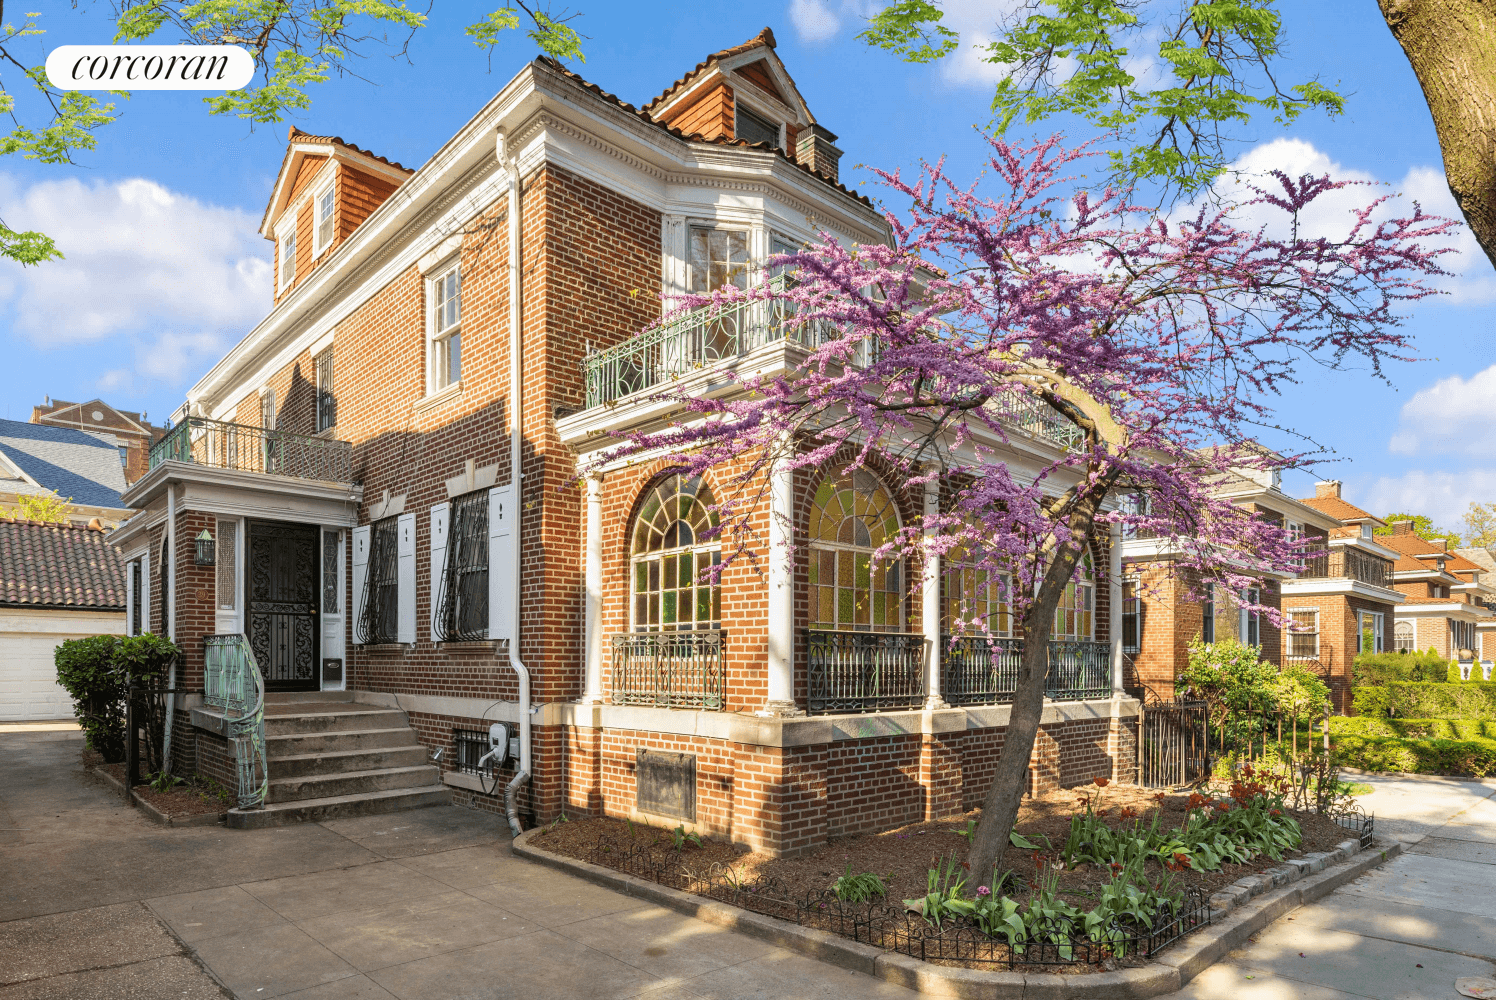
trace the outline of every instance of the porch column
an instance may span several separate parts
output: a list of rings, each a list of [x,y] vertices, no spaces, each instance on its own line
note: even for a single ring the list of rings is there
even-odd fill
[[[922,627],[927,653],[926,699],[925,708],[929,710],[949,707],[943,698],[941,675],[941,662],[943,654],[941,634],[941,557],[931,549],[930,544],[937,534],[932,522],[939,514],[939,482],[932,481],[924,485],[924,505],[926,549],[922,560]]]
[[[586,477],[585,546],[585,686],[582,703],[601,703],[604,699],[602,687],[603,643],[602,626],[602,598],[603,582],[602,559],[602,473],[590,472]]]
[[[763,715],[797,715],[794,685],[794,569],[792,548],[794,531],[793,476],[788,466],[788,450],[793,446],[790,440],[782,440],[779,445],[781,453],[773,458],[770,467],[770,505],[768,530],[769,548],[767,572],[768,582],[767,633],[767,698]]]
[[[1114,698],[1122,692],[1124,683],[1122,636],[1122,581],[1121,524],[1111,523],[1109,530],[1109,620],[1110,624],[1112,677],[1110,681]]]

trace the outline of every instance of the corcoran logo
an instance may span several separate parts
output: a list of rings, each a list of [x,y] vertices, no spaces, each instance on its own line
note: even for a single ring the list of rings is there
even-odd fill
[[[246,86],[254,76],[254,60],[248,51],[236,45],[188,45],[180,46],[118,45],[66,45],[51,51],[46,61],[46,75],[51,85],[64,90],[237,90]]]

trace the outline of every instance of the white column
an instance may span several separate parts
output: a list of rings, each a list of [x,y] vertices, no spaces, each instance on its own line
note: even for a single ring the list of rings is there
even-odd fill
[[[582,698],[583,703],[600,703],[604,701],[602,686],[603,643],[602,603],[603,593],[602,544],[602,474],[593,472],[586,476],[585,545],[585,688]]]
[[[933,522],[939,513],[939,484],[934,480],[924,486],[924,505],[926,549],[922,565],[922,629],[925,639],[927,662],[926,688],[927,692],[926,709],[946,708],[941,683],[941,662],[944,651],[941,636],[941,559],[928,544],[937,534]]]
[[[797,713],[794,694],[794,622],[793,599],[794,589],[793,538],[793,476],[787,465],[788,455],[774,457],[770,467],[770,499],[768,577],[767,666],[767,705],[763,714],[780,715]]]
[[[1121,525],[1113,522],[1109,531],[1109,594],[1112,677],[1112,688],[1114,697],[1122,692],[1124,683],[1122,640],[1122,578]]]

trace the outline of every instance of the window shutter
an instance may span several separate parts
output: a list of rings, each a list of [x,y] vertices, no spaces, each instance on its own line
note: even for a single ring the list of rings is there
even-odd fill
[[[430,507],[431,524],[430,577],[431,583],[430,587],[431,601],[430,620],[432,641],[443,641],[444,635],[441,625],[442,606],[446,584],[446,554],[450,515],[450,502],[444,502]]]
[[[147,633],[152,631],[150,573],[151,569],[149,551],[141,559],[141,612],[140,633]]]
[[[400,643],[410,644],[416,642],[415,544],[415,514],[401,514],[397,521],[397,593],[398,625],[397,638]]]
[[[371,535],[371,525],[355,527],[352,531],[353,556],[352,561],[352,602],[350,622],[355,641],[359,641],[359,623],[361,622],[367,597],[367,587],[368,565]]]
[[[136,634],[134,627],[135,606],[134,602],[135,580],[135,568],[134,563],[127,563],[126,568],[126,621],[125,636],[132,636]]]
[[[514,490],[512,484],[489,490],[489,637],[494,640],[514,638],[513,614],[514,558],[514,535],[511,523],[517,513],[513,498]]]

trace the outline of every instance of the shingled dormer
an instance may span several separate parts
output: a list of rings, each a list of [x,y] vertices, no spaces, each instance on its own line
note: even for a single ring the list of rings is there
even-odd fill
[[[840,151],[832,144],[837,136],[817,123],[776,52],[774,34],[767,26],[760,34],[742,44],[712,54],[642,109],[660,123],[709,141],[726,139],[776,148],[832,180],[837,180]]]
[[[414,172],[336,137],[309,135],[291,126],[287,150],[262,223],[261,234],[275,243],[275,299],[276,303],[317,267]]]

